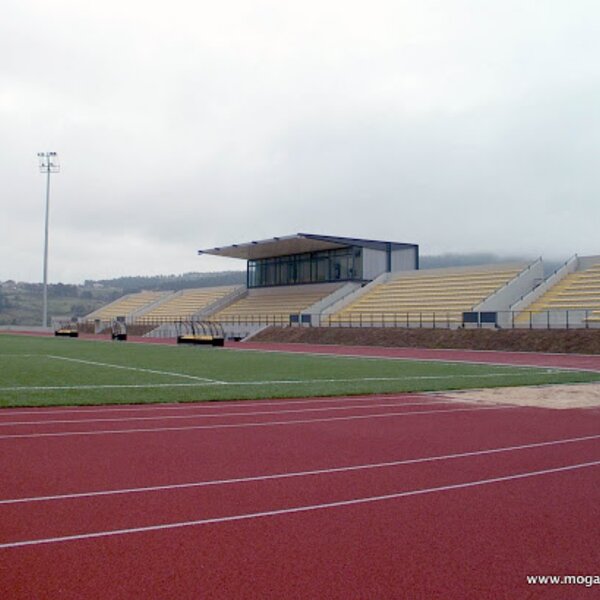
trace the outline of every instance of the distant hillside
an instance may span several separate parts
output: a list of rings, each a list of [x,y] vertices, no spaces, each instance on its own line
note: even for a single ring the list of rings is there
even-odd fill
[[[523,256],[503,256],[487,253],[473,253],[471,254],[450,254],[423,256],[420,257],[420,269],[445,268],[463,266],[471,266],[512,262],[523,263],[533,262],[534,258]],[[552,261],[544,260],[544,269],[547,276],[563,264],[564,261]]]
[[[227,285],[241,285],[246,283],[246,271],[226,271],[222,272],[205,273],[193,272],[177,275],[139,276],[120,277],[113,279],[86,281],[86,285],[100,285],[123,289],[126,293],[144,290],[172,290],[176,291],[181,289]],[[502,256],[486,253],[475,253],[471,254],[449,254],[425,256],[420,256],[420,268],[425,269],[513,262],[530,262],[532,258],[521,256]],[[547,266],[551,272],[559,263],[550,262]]]
[[[84,316],[125,294],[144,290],[167,291],[177,291],[182,289],[246,284],[246,271],[226,271],[209,273],[190,272],[190,273],[153,276],[131,276],[100,280],[86,280],[83,285],[53,284],[49,286],[49,315],[56,317],[79,317]],[[0,283],[0,325],[40,325],[42,310],[42,285],[38,283],[29,283],[8,281]],[[420,265],[422,269],[489,264],[505,262],[530,262],[531,258],[520,256],[499,256],[492,254],[479,253],[475,254],[452,254],[420,256]],[[548,275],[562,263],[545,261],[545,270]]]
[[[246,284],[246,271],[226,271],[224,272],[203,273],[193,272],[178,275],[138,276],[118,277],[120,278],[93,281],[87,279],[85,286],[96,285],[123,289],[125,294],[142,290],[177,291],[183,289],[206,287],[211,287]]]
[[[124,294],[120,288],[106,287],[97,288],[66,284],[51,284],[48,288],[48,310],[50,316],[67,318],[84,316],[119,297]],[[43,291],[42,283],[28,283],[8,281],[0,284],[0,326],[12,325],[19,326],[40,326],[42,319]]]
[[[440,255],[420,256],[420,269],[441,268],[464,266],[471,266],[500,263],[515,262],[528,262],[530,259],[520,256],[499,256],[489,253],[457,254],[448,253]]]
[[[83,285],[59,284],[50,284],[48,288],[48,309],[50,317],[71,318],[82,317],[126,294],[143,290],[176,291],[183,289],[202,287],[210,287],[245,284],[245,271],[210,273],[188,273],[180,275],[145,276],[133,276],[102,280],[86,280]],[[0,326],[40,326],[42,318],[43,286],[39,283],[32,283],[8,281],[0,283]]]

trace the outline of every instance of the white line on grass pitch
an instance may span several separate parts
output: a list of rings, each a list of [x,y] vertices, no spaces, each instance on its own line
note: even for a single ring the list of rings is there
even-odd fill
[[[318,510],[346,507],[391,500],[395,500],[406,497],[478,487],[485,485],[525,479],[544,475],[568,472],[600,465],[600,460],[584,463],[574,464],[542,470],[520,473],[504,476],[420,489],[404,491],[385,495],[365,497],[339,501],[258,512],[154,525],[114,530],[109,530],[96,532],[19,541],[0,544],[0,549],[6,549],[45,544],[100,538],[120,535],[177,529],[187,527],[248,520],[259,518],[272,517]]]
[[[194,383],[178,383],[174,382],[168,383],[136,384],[88,384],[66,385],[40,386],[16,386],[0,387],[0,391],[23,391],[27,392],[36,391],[75,391],[111,389],[155,389],[184,388],[205,387],[209,386],[222,385],[224,382],[209,380],[202,380]]]
[[[158,370],[136,367],[127,366],[73,358],[56,355],[46,355],[48,358],[89,365],[105,367],[117,369],[148,373],[176,377],[189,379],[197,381],[215,383],[222,383],[217,380],[201,377],[191,375],[177,372],[173,372]]]
[[[179,427],[139,428],[131,429],[103,430],[53,432],[22,434],[0,435],[0,440],[7,439],[28,439],[48,437],[92,436],[118,434],[162,432],[171,431],[211,430],[224,429],[233,429],[255,427],[262,427],[309,424],[318,423],[384,418],[465,412],[477,412],[487,410],[515,410],[524,407],[499,405],[474,408],[464,408],[422,411],[397,412],[369,415],[356,415],[340,417],[332,417],[316,419],[308,419],[285,421],[274,421],[226,424],[185,426]]]
[[[596,440],[600,438],[600,434],[595,435],[502,447],[442,455],[401,460],[304,471],[273,474],[204,481],[141,487],[42,496],[0,500],[0,505],[27,503],[128,494],[175,490],[233,484],[284,479],[377,469],[441,461],[502,453]]]
[[[540,373],[521,372],[507,373],[461,374],[385,377],[343,378],[333,378],[290,380],[228,381],[213,380],[181,374],[118,366],[114,365],[105,365],[118,368],[129,369],[174,376],[185,377],[199,380],[193,383],[137,384],[117,384],[33,386],[16,386],[0,387],[0,391],[54,391],[114,389],[132,389],[179,388],[183,387],[187,388],[213,386],[217,385],[223,387],[237,386],[306,385],[325,383],[397,382],[408,381],[415,381],[498,378],[508,377],[512,378],[538,376],[550,376],[559,374],[559,371],[551,371]]]

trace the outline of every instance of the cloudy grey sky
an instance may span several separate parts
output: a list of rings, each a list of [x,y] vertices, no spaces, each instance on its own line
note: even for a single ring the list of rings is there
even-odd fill
[[[600,253],[600,153],[600,4],[595,0],[293,0],[155,1],[3,0],[0,37],[0,279],[42,280],[44,176],[37,172],[37,151],[58,151],[62,170],[51,182],[50,281],[73,282],[113,276],[243,268],[242,262],[195,255],[197,249],[299,232],[325,233],[420,243],[422,253],[489,252],[557,258]]]

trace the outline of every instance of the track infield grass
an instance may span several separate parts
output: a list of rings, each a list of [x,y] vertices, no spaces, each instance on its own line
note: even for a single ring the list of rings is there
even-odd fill
[[[229,349],[141,344],[1,334],[0,339],[0,407],[151,403],[259,399],[456,390],[489,387],[596,382],[600,382],[600,373],[583,371],[429,361],[332,356],[277,352],[243,351]]]

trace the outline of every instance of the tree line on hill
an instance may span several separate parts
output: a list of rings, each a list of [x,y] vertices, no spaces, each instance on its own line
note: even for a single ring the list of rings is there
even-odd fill
[[[123,295],[143,290],[166,291],[178,291],[182,289],[236,285],[244,285],[246,280],[246,271],[224,271],[208,273],[192,272],[181,274],[150,276],[129,276],[98,280],[86,280],[83,285],[57,283],[48,286],[49,313],[54,316],[82,317]],[[40,325],[43,288],[42,283],[29,283],[9,281],[0,283],[0,325]],[[420,268],[425,269],[459,266],[470,266],[508,262],[530,262],[530,258],[519,256],[514,257],[498,256],[493,254],[474,253],[470,254],[452,254],[420,256]],[[545,261],[545,268],[547,275],[560,265],[560,262]]]
[[[142,290],[165,291],[178,291],[184,289],[200,287],[213,287],[246,284],[246,271],[225,271],[221,272],[206,273],[192,272],[176,275],[138,276],[127,276],[110,279],[91,281],[85,281],[87,287],[100,285],[106,287],[121,288],[126,294]]]
[[[122,289],[125,294],[143,290],[170,291],[199,287],[211,287],[233,285],[243,285],[246,281],[246,271],[225,271],[208,273],[191,272],[178,275],[136,276],[123,277],[85,282],[86,286],[99,285]],[[470,254],[451,254],[420,256],[420,268],[425,269],[480,265],[511,262],[530,262],[531,258],[520,256],[499,256],[488,253],[474,253]],[[562,263],[556,262],[545,262],[546,269],[549,273]]]

